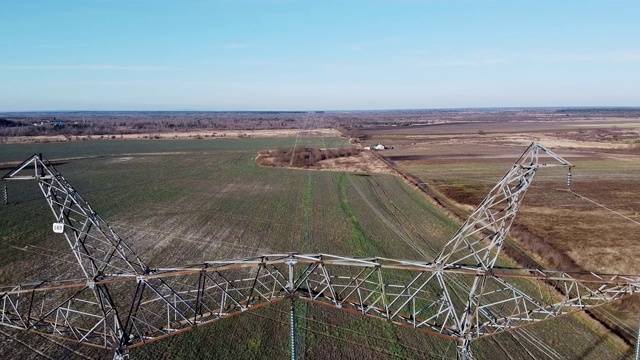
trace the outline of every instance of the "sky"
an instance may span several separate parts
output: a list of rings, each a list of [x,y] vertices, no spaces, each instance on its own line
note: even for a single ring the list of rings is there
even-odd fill
[[[0,0],[0,111],[103,110],[344,110],[411,109],[489,107],[640,106],[640,0],[430,0],[360,1],[226,0]]]

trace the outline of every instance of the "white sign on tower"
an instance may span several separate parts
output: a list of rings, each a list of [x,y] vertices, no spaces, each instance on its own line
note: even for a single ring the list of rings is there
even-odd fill
[[[63,233],[64,231],[64,223],[53,223],[53,232],[56,233]]]

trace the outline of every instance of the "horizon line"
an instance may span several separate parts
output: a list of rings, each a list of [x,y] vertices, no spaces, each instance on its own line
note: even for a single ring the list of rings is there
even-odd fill
[[[190,112],[231,113],[235,112],[240,113],[298,113],[321,112],[378,112],[401,111],[419,111],[442,110],[504,110],[509,109],[513,110],[524,109],[546,109],[550,110],[555,109],[636,109],[640,110],[640,105],[595,105],[591,106],[579,105],[568,105],[564,106],[482,106],[460,107],[443,107],[421,108],[395,108],[373,109],[329,109],[279,110],[245,110],[241,109],[227,110],[195,109],[166,109],[162,110],[156,109],[114,109],[110,110],[100,109],[69,109],[47,110],[0,110],[0,114],[25,113],[88,113],[99,112],[103,113],[110,112],[121,112],[125,113],[144,112]]]

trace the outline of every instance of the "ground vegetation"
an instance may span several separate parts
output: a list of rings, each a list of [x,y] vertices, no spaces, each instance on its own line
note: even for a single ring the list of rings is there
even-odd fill
[[[96,209],[150,264],[177,265],[212,259],[245,257],[270,252],[300,251],[422,260],[433,258],[459,226],[435,202],[421,195],[404,177],[386,174],[311,171],[257,166],[255,160],[259,151],[292,148],[335,148],[348,146],[348,138],[293,137],[261,139],[144,140],[74,141],[59,143],[0,144],[0,162],[5,170],[34,153],[43,152]],[[633,138],[585,141],[562,138],[566,124],[546,124],[529,133],[509,132],[510,122],[488,127],[490,119],[510,117],[512,113],[470,114],[472,121],[463,122],[464,132],[430,132],[435,127],[413,125],[411,134],[396,133],[400,125],[426,120],[423,112],[362,112],[340,114],[335,127],[362,138],[395,146],[378,154],[434,193],[457,206],[460,214],[470,211],[531,141],[552,140],[561,147],[554,150],[593,176],[593,183],[582,191],[594,190],[593,199],[614,205],[631,217],[637,216],[633,190],[635,155],[601,151],[627,146]],[[299,320],[304,358],[453,358],[455,343],[409,329],[312,304],[301,306]],[[50,232],[51,215],[35,184],[12,183],[9,189],[10,204],[0,207],[0,284],[11,284],[52,276],[60,278],[77,277],[77,266],[65,243]],[[286,306],[272,306],[137,349],[132,355],[141,359],[210,358],[280,358],[288,356],[288,315]],[[564,254],[582,268],[598,270],[600,265],[585,262],[590,255],[596,262],[603,248],[617,244],[623,252],[634,246],[617,238],[603,238],[597,246],[587,245],[600,213],[584,204],[568,206],[568,193],[557,191],[566,173],[539,173],[516,223],[515,237],[522,236],[526,243],[544,242],[552,246],[541,251]],[[473,349],[480,358],[527,359],[549,357],[576,359],[622,359],[630,355],[630,349],[613,344],[610,334],[571,316],[477,341]],[[73,345],[42,340],[32,334],[3,330],[1,357],[110,358],[113,354]],[[591,225],[576,237],[564,236],[554,222],[571,224],[568,232],[580,232],[580,223]],[[539,250],[523,249],[532,261],[551,267]],[[459,112],[434,111],[430,116],[465,119]],[[387,120],[388,128],[368,133],[371,122],[380,125]],[[624,312],[605,312],[615,326]],[[484,119],[482,136],[474,116]],[[610,187],[597,194],[597,187],[603,181]],[[626,174],[616,182],[609,182],[612,174]],[[593,217],[576,217],[583,209]],[[626,120],[616,119],[613,126],[623,126]],[[567,116],[549,110],[548,117]],[[504,258],[500,263],[516,265],[512,259]],[[604,121],[590,118],[590,127]],[[611,204],[610,198],[627,200]],[[575,172],[575,186],[582,180]]]
[[[286,166],[302,168],[311,168],[316,166],[320,161],[353,156],[358,154],[361,150],[354,147],[328,148],[318,148],[308,147],[304,145],[299,145],[289,148],[280,148],[273,150],[262,150],[256,159],[256,161],[259,165],[268,166],[286,167]]]

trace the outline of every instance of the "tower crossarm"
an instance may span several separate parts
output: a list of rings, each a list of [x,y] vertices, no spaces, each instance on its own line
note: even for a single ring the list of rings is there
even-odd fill
[[[270,254],[253,258],[208,262],[195,266],[154,269],[147,275],[124,275],[105,278],[95,282],[75,281],[42,282],[0,289],[0,324],[101,347],[125,350],[177,334],[205,324],[290,298],[295,298],[380,319],[453,339],[483,337],[610,302],[640,291],[640,279],[636,276],[616,276],[521,269],[499,268],[488,271],[478,267],[452,265],[441,268],[432,263],[380,258],[353,258],[324,254]],[[112,325],[116,312],[105,313],[93,294],[96,289],[103,289],[118,301],[117,310],[127,316],[121,325]],[[474,321],[466,328],[467,298],[460,295],[469,289],[479,277],[482,289],[474,299]]]
[[[207,264],[195,267],[164,269],[155,269],[144,275],[130,274],[119,274],[115,276],[105,276],[95,281],[79,280],[40,282],[0,288],[0,325],[36,332],[44,335],[115,350],[119,352],[192,329],[219,319],[242,313],[292,296],[292,289],[287,280],[294,264],[288,264],[293,258],[287,254],[275,254],[258,258]],[[106,305],[104,299],[106,293],[113,301]]]
[[[439,269],[446,266],[465,264],[473,264],[479,268],[488,271],[494,268],[498,259],[508,233],[526,193],[536,173],[539,168],[556,166],[572,168],[572,164],[540,144],[532,143],[497,184],[491,189],[489,193],[440,252],[434,262]],[[470,342],[482,321],[477,317],[488,311],[481,306],[481,301],[487,297],[485,293],[488,277],[478,275],[470,283],[466,284],[463,290],[467,297],[461,315],[458,322],[459,338],[463,339],[463,344],[459,348],[460,357],[464,359],[472,358]]]
[[[33,332],[46,336],[115,350],[119,344],[120,320],[111,306],[100,303],[105,300],[95,296],[96,284],[90,284],[85,280],[47,282],[45,281],[0,288],[0,325]]]
[[[532,143],[525,151],[503,178],[495,185],[473,213],[468,218],[452,238],[443,248],[434,261],[438,264],[465,263],[474,263],[485,269],[490,269],[495,265],[507,234],[536,172],[541,167],[559,166],[572,167],[573,165],[540,144]],[[554,163],[544,163],[548,160]]]
[[[476,325],[472,332],[474,338],[493,334],[579,311],[603,305],[640,292],[640,277],[636,275],[599,275],[592,273],[571,273],[555,271],[526,270],[530,274],[524,274],[522,270],[513,270],[513,273],[491,274],[491,281],[495,283],[497,288],[502,287],[498,296],[488,293],[482,294],[486,297],[478,304]],[[512,285],[513,281],[521,283],[525,279],[535,279],[540,287],[537,295],[530,295],[534,293]]]

